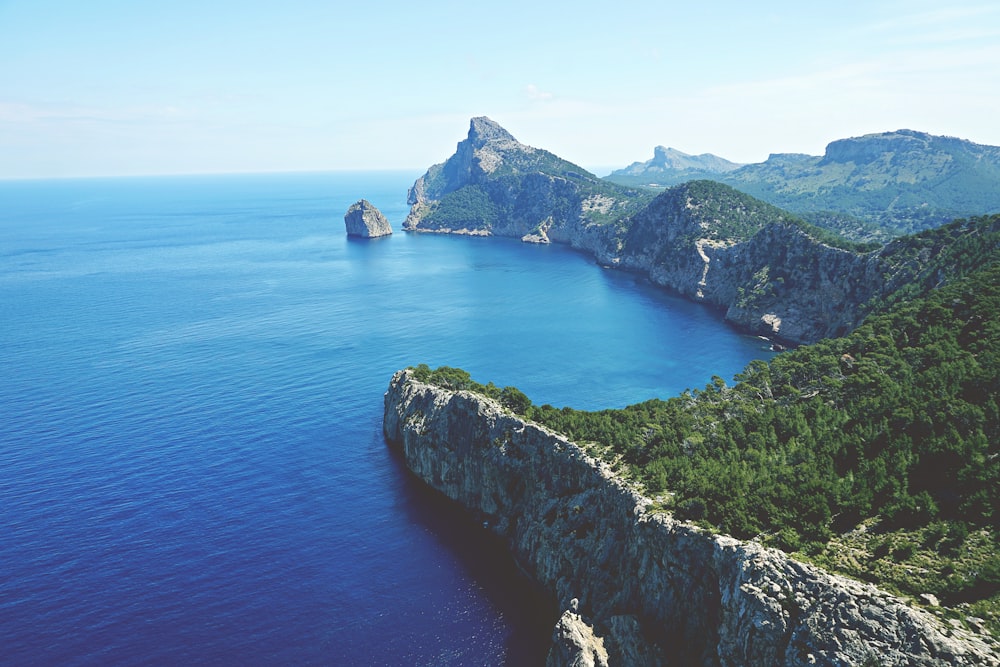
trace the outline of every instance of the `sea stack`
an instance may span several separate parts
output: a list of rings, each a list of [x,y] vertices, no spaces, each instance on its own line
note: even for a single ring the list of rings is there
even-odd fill
[[[374,238],[392,234],[392,229],[390,223],[378,209],[365,199],[361,199],[349,207],[344,217],[347,235],[362,238]]]

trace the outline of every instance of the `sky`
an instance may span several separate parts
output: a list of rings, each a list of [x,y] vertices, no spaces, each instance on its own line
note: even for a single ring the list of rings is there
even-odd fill
[[[215,0],[148,2],[123,0],[0,0],[0,179],[164,174],[393,169],[420,171],[451,156],[473,116],[488,115],[524,143],[548,150],[600,174],[650,157],[658,144],[693,154],[712,153],[736,162],[761,162],[771,153],[821,153],[835,139],[906,128],[1000,146],[1000,4],[992,0],[842,0],[838,2],[644,1],[551,3],[515,0],[502,3],[293,0],[270,2]]]

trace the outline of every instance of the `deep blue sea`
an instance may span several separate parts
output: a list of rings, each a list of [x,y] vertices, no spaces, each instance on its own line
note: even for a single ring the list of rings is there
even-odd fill
[[[554,612],[476,525],[409,478],[381,436],[382,397],[393,371],[417,363],[463,367],[479,381],[518,386],[536,402],[587,408],[615,407],[704,385],[716,374],[730,380],[750,359],[770,357],[761,340],[734,332],[716,313],[666,294],[633,275],[602,268],[575,251],[505,240],[401,233],[406,191],[417,173],[332,173],[0,182],[0,664],[21,665],[521,665],[543,662]],[[385,212],[398,233],[384,239],[357,241],[345,238],[343,213],[362,196]]]

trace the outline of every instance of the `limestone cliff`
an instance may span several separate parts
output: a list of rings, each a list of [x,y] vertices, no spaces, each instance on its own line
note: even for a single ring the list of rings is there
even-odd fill
[[[534,242],[560,242],[587,248],[593,247],[602,224],[639,209],[652,197],[651,193],[606,182],[576,165],[546,151],[522,144],[498,124],[485,116],[471,119],[468,137],[458,144],[455,153],[445,162],[431,167],[409,188],[408,199],[411,209],[403,228],[410,231],[507,236]]]
[[[707,532],[651,510],[650,502],[618,479],[612,470],[563,437],[507,412],[496,401],[468,392],[454,392],[418,382],[408,370],[395,373],[385,397],[384,432],[418,477],[475,513],[488,528],[504,538],[521,566],[553,595],[565,613],[557,629],[549,664],[604,664],[642,664],[746,666],[867,665],[1000,665],[997,655],[975,637],[942,627],[936,619],[869,585],[828,574],[792,560],[780,552]]]
[[[808,343],[854,330],[870,312],[870,307],[904,285],[896,277],[917,275],[926,265],[925,258],[909,253],[905,268],[897,260],[900,240],[881,247],[852,244],[805,223],[790,213],[715,181],[691,181],[655,195],[611,184],[550,153],[522,144],[489,118],[473,118],[468,135],[448,161],[430,168],[409,191],[411,210],[404,226],[405,230],[507,236],[538,243],[560,242],[593,254],[601,264],[645,273],[654,283],[724,311],[727,320],[749,331],[796,343]],[[860,159],[859,148],[849,142],[832,150],[833,157]],[[957,241],[956,237],[921,240],[934,249]]]
[[[722,184],[704,181],[680,185],[665,192],[621,226],[628,230],[596,255],[606,264],[646,273],[651,281],[693,299],[725,310],[727,320],[751,332],[798,342],[811,342],[853,330],[867,313],[864,306],[886,289],[880,251],[862,252],[829,246],[791,215]]]
[[[392,234],[391,224],[379,210],[366,200],[362,199],[350,206],[344,217],[346,229],[348,236],[364,238],[373,238]]]
[[[506,236],[533,242],[561,242],[592,253],[602,264],[642,272],[657,284],[726,311],[727,319],[747,330],[793,342],[810,342],[852,329],[864,315],[860,307],[881,290],[880,273],[868,269],[864,255],[823,245],[788,213],[718,183],[699,181],[677,186],[653,198],[652,194],[610,184],[547,152],[521,144],[503,128],[487,118],[473,118],[467,138],[458,144],[455,154],[444,163],[431,167],[409,190],[410,211],[404,230]]]

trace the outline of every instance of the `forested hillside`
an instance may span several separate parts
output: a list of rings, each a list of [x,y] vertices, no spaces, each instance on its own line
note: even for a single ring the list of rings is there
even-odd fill
[[[959,217],[1000,212],[1000,147],[976,144],[970,141],[909,130],[897,130],[832,141],[822,156],[795,154],[772,154],[766,161],[729,170],[707,165],[695,174],[685,166],[679,170],[661,160],[633,164],[608,176],[609,181],[633,186],[674,184],[692,178],[712,178],[806,218],[812,222],[859,241],[882,240],[882,234],[900,235],[935,227]]]
[[[950,277],[929,270],[879,307],[854,332],[779,355],[770,363],[754,362],[730,385],[718,377],[704,388],[665,400],[655,399],[623,409],[588,412],[532,404],[519,390],[475,384],[462,370],[421,368],[424,379],[492,394],[511,409],[566,434],[617,466],[665,509],[739,538],[754,538],[914,597],[928,594],[997,630],[1000,610],[1000,354],[1000,248],[996,235],[1000,215],[974,222],[957,222],[937,234],[958,233],[964,225],[987,230],[938,257],[937,267],[953,266]],[[926,239],[921,236],[898,241],[897,257],[925,251]]]

